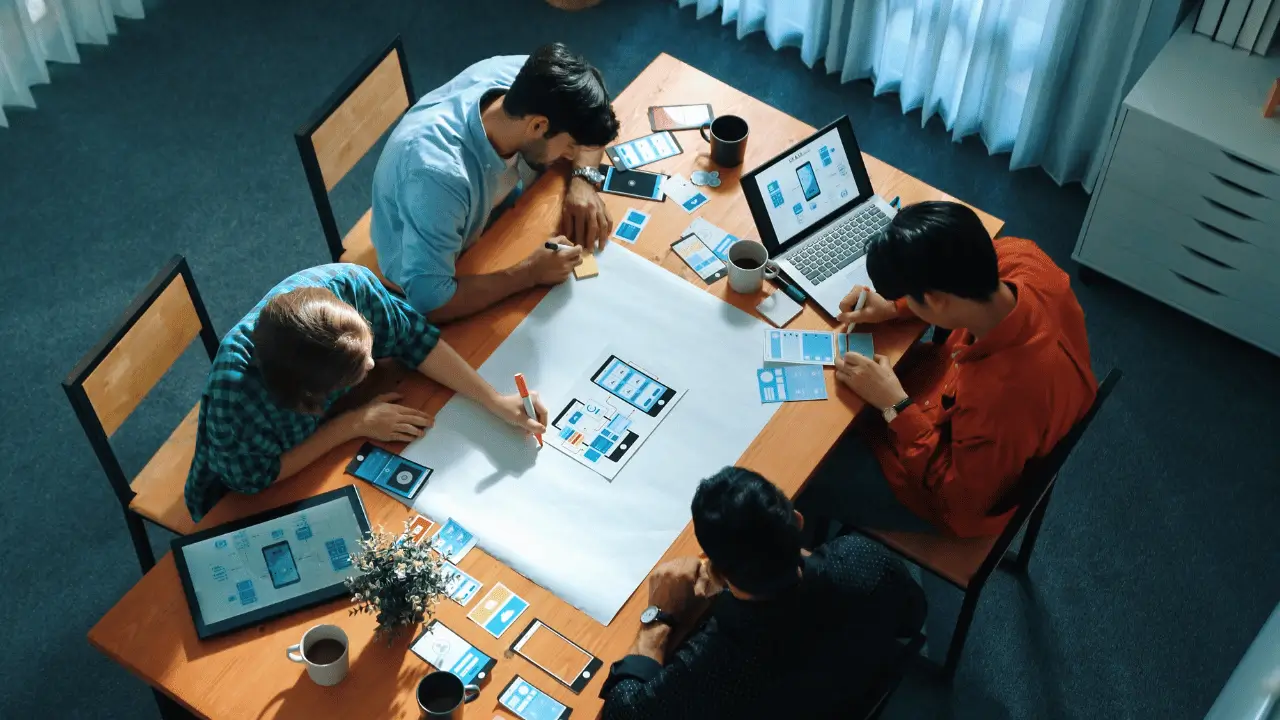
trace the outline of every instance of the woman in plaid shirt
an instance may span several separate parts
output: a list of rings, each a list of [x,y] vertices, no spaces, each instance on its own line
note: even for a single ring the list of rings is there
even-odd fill
[[[528,418],[519,395],[501,396],[439,336],[439,330],[405,302],[389,292],[369,269],[354,264],[332,264],[301,271],[283,280],[222,339],[202,396],[194,458],[185,486],[185,500],[192,518],[198,522],[228,490],[252,494],[291,476],[338,445],[360,436],[385,441],[410,441],[422,435],[432,419],[420,410],[395,404],[395,395],[383,395],[356,409],[327,418],[326,413],[337,400],[366,377],[377,359],[391,357],[478,403],[502,419],[533,434],[545,431],[546,409],[535,399],[539,419]]]

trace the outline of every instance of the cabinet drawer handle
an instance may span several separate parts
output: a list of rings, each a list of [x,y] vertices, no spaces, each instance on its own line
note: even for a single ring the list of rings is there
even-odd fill
[[[1231,242],[1246,244],[1251,244],[1247,241],[1201,220],[1195,218],[1195,222],[1204,229],[1221,237]]]
[[[1265,197],[1263,194],[1246,187],[1220,176],[1215,173],[1210,174],[1220,183],[1233,190],[1254,198]]]
[[[1185,283],[1210,294],[1216,296],[1222,296],[1222,293],[1208,286],[1187,277],[1175,271],[1171,271],[1173,274]]]
[[[1251,161],[1240,157],[1230,152],[1224,150],[1223,153],[1226,157],[1236,163],[1247,167],[1267,175],[1275,175],[1276,173]]]
[[[1194,256],[1219,268],[1231,270],[1237,270],[1232,266],[1219,260],[1188,246],[1184,245],[1184,249]]]
[[[1215,200],[1211,199],[1206,196],[1201,197],[1212,206],[1237,217],[1253,221],[1255,218]]]

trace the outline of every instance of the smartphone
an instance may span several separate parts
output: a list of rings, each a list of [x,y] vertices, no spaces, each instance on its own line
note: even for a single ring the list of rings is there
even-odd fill
[[[585,404],[573,398],[556,417],[551,426],[566,443],[582,453],[585,459],[594,463],[603,458],[616,463],[622,460],[629,448],[634,447],[639,440],[639,435],[628,429],[631,424],[630,418],[619,413],[601,428],[600,410],[597,406]]]
[[[497,661],[480,651],[437,619],[433,619],[418,637],[411,643],[410,650],[438,670],[451,673],[459,677],[464,684],[477,683],[485,679]]]
[[[290,545],[287,540],[262,547],[262,552],[267,569],[272,581],[273,587],[277,589],[300,582],[300,577]]]
[[[502,706],[514,713],[522,720],[564,720],[570,716],[572,710],[536,688],[517,674],[500,694],[499,701]]]
[[[432,469],[410,461],[370,443],[365,443],[347,466],[346,472],[358,478],[366,481],[394,496],[412,501],[425,484],[432,473]]]
[[[811,200],[819,195],[820,191],[811,162],[806,162],[796,169],[797,176],[806,201]]]
[[[664,196],[661,186],[666,177],[665,175],[643,171],[627,170],[619,170],[611,166],[607,166],[605,181],[602,187],[602,191],[645,200],[663,201]]]
[[[675,395],[675,391],[642,371],[612,355],[591,378],[593,383],[650,416],[657,417]],[[619,421],[616,415],[607,430]]]
[[[703,281],[709,284],[727,275],[727,267],[701,239],[696,233],[689,233],[672,244],[672,248],[690,268],[694,270]]]
[[[691,104],[689,105],[652,106],[648,110],[651,128],[654,132],[676,130],[697,129],[713,120],[711,104]]]
[[[539,620],[535,618],[526,629],[518,636],[511,649],[562,683],[577,695],[599,671],[603,662]]]
[[[663,131],[606,148],[606,153],[614,166],[623,170],[633,170],[638,167],[680,154],[684,151],[669,131]]]

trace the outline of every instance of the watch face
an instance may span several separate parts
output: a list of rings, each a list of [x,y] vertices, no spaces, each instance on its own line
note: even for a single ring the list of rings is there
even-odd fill
[[[647,608],[643,611],[640,619],[643,624],[647,624],[652,623],[657,616],[659,611],[658,608],[652,606]]]

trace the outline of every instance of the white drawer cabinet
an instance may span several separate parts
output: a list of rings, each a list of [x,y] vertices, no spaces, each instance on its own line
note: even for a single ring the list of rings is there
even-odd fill
[[[1194,34],[1185,26],[1176,33],[1124,101],[1112,135],[1110,148],[1073,255],[1075,260],[1280,356],[1280,119],[1263,119],[1260,108],[1272,83],[1280,74],[1280,57],[1255,57]]]

